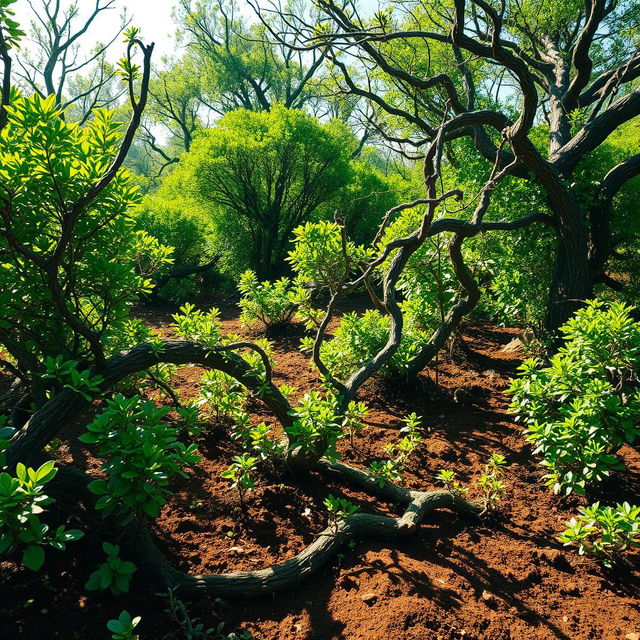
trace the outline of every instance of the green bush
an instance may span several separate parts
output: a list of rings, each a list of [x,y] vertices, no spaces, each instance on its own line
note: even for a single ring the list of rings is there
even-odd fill
[[[0,324],[0,344],[29,380],[43,372],[40,365],[47,356],[85,361],[92,357],[86,337],[67,320],[67,314],[73,314],[78,322],[97,335],[108,352],[127,320],[131,303],[151,288],[150,276],[170,259],[170,250],[148,234],[136,228],[138,189],[128,171],[121,169],[107,187],[77,213],[69,243],[59,243],[62,236],[61,222],[73,206],[105,173],[113,161],[121,136],[121,126],[110,111],[97,110],[86,126],[65,122],[53,96],[44,100],[36,94],[28,98],[16,95],[10,107],[6,107],[9,119],[0,136],[0,162],[3,188],[0,194],[0,204],[8,213],[16,239],[10,243],[5,234],[0,234],[0,305],[3,309]],[[63,308],[38,264],[15,249],[16,244],[42,258],[49,258],[58,246],[62,248],[56,286],[63,298]]]
[[[220,267],[228,277],[235,279],[248,268],[254,270],[260,280],[281,276],[292,231],[297,226],[320,215],[319,207],[333,198],[335,193],[347,184],[350,176],[349,153],[344,127],[338,123],[323,123],[300,111],[276,105],[267,112],[255,112],[239,109],[225,115],[210,129],[199,131],[189,152],[182,155],[180,163],[153,197],[153,203],[168,201],[172,211],[180,208],[179,219],[194,218],[200,225],[202,218],[206,220],[204,227],[213,250],[222,254]]]
[[[285,325],[292,319],[296,309],[290,279],[282,278],[274,282],[265,281],[259,282],[254,271],[248,270],[241,275],[238,287],[242,297],[238,303],[241,309],[240,322],[245,326],[260,324],[267,329]]]
[[[588,484],[600,481],[613,470],[624,468],[615,453],[626,442],[631,444],[640,433],[640,391],[637,384],[640,361],[640,326],[630,315],[632,308],[617,302],[607,306],[601,302],[591,301],[560,329],[566,342],[545,368],[537,358],[527,359],[520,368],[520,376],[511,383],[512,409],[525,424],[527,437],[535,446],[534,452],[543,456],[542,464],[548,468],[547,483],[555,491],[584,493]]]
[[[51,533],[48,525],[41,520],[41,516],[44,512],[44,507],[55,501],[44,493],[44,488],[55,476],[57,472],[54,462],[50,461],[45,463],[36,470],[26,467],[21,463],[17,464],[15,478],[6,472],[0,473],[0,554],[10,553],[18,549],[22,550],[22,562],[27,569],[36,570],[40,569],[45,559],[44,545],[60,550],[64,550],[68,542],[77,540],[83,536],[83,532],[74,529],[68,530],[62,524]]]
[[[597,502],[588,507],[581,508],[579,516],[570,520],[565,531],[558,536],[558,540],[568,546],[577,546],[579,554],[591,556],[610,568],[618,560],[623,552],[640,546],[640,506],[630,506],[627,502],[618,505],[614,508],[608,506],[603,507]]]
[[[178,440],[179,427],[162,421],[170,408],[158,408],[152,401],[144,401],[138,396],[127,398],[119,394],[107,402],[107,408],[87,426],[87,432],[78,438],[84,443],[97,445],[97,454],[106,460],[100,468],[109,478],[95,480],[89,484],[89,489],[99,497],[95,507],[107,514],[117,513],[126,523],[135,515],[157,518],[166,498],[171,492],[167,488],[171,479],[176,475],[187,477],[183,468],[194,464],[198,459],[195,444],[186,446]]]
[[[373,357],[381,350],[388,340],[391,323],[390,317],[383,315],[377,310],[368,310],[361,314],[353,312],[343,315],[332,339],[323,341],[320,351],[321,358],[333,375],[344,379]],[[428,340],[429,336],[426,332],[418,330],[407,322],[399,347],[390,359],[379,371],[382,376],[392,378],[407,376],[414,359]],[[313,338],[303,338],[301,349],[309,352],[313,345]]]
[[[138,210],[136,222],[137,227],[154,237],[164,244],[173,247],[172,263],[163,265],[153,276],[154,282],[160,281],[163,277],[188,267],[194,267],[210,262],[213,257],[211,230],[207,217],[200,215],[196,205],[186,206],[181,199],[171,199],[158,194],[152,194],[144,197]],[[198,282],[194,276],[172,278],[153,292],[161,300],[176,304],[182,303],[197,292]],[[168,177],[166,186],[160,192],[168,191],[172,178]]]

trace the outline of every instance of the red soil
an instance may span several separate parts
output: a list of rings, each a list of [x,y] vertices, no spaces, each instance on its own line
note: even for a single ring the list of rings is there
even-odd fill
[[[406,487],[432,489],[437,470],[454,467],[462,481],[472,481],[491,452],[503,453],[508,459],[508,493],[502,513],[489,520],[464,519],[445,511],[434,513],[414,537],[397,542],[362,540],[345,549],[337,561],[292,591],[243,602],[205,598],[187,605],[190,613],[212,627],[224,619],[226,631],[246,628],[257,640],[417,640],[472,638],[491,640],[560,639],[640,639],[640,557],[636,554],[612,572],[559,546],[554,538],[584,499],[552,497],[541,481],[543,472],[508,412],[504,391],[522,356],[502,349],[518,332],[477,323],[464,331],[464,344],[439,362],[437,387],[433,367],[412,387],[386,387],[379,381],[370,382],[360,394],[371,408],[367,429],[357,436],[357,452],[343,442],[343,459],[358,466],[383,456],[382,447],[397,438],[401,417],[412,410],[423,416],[426,437],[404,478]],[[160,516],[156,535],[163,550],[184,570],[200,573],[255,569],[293,557],[327,524],[321,501],[329,493],[346,496],[364,511],[392,513],[395,508],[340,485],[327,485],[320,477],[261,479],[258,488],[247,497],[249,517],[240,525],[237,496],[219,476],[239,447],[220,426],[205,433],[199,447],[203,458],[189,479],[175,483],[175,493]],[[81,588],[101,555],[98,536],[89,535],[68,554],[50,552],[42,580],[8,563],[0,564],[0,638],[108,638],[105,623],[125,608],[144,619],[139,628],[142,640],[158,640],[175,627],[164,612],[166,604],[140,576],[134,579],[132,593],[118,599]],[[298,333],[274,338],[276,382],[294,385],[301,394],[314,386],[318,379],[298,347]],[[594,498],[610,504],[624,500],[637,503],[640,492],[640,454],[628,448],[622,452],[630,470],[611,479]],[[56,454],[94,472],[100,462],[82,450],[73,431]],[[201,370],[184,367],[174,380],[185,398],[194,394]],[[170,335],[168,313],[144,311],[139,314],[163,335]],[[239,332],[235,312],[222,313],[225,330]]]

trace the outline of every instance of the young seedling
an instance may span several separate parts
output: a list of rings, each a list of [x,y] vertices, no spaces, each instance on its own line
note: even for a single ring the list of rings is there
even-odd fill
[[[222,477],[230,481],[232,488],[237,489],[242,512],[246,515],[246,510],[244,497],[246,492],[252,490],[255,486],[253,475],[256,469],[257,458],[248,455],[245,453],[239,456],[235,456],[231,465],[221,473]]]
[[[202,433],[200,410],[200,405],[196,402],[190,402],[179,408],[176,411],[179,416],[181,425],[186,431],[190,438],[198,438]]]
[[[635,547],[640,547],[640,506],[632,506],[625,502],[614,507],[603,507],[597,502],[590,506],[579,509],[580,515],[576,518],[572,518],[567,524],[566,530],[558,536],[558,540],[566,546],[577,546],[579,555],[586,555],[594,558],[605,566],[610,567],[620,560],[622,553]]]
[[[355,449],[354,438],[355,434],[363,429],[365,426],[363,422],[364,418],[368,415],[368,408],[364,402],[355,402],[350,402],[344,415],[343,425],[348,435],[351,446]]]
[[[108,630],[112,632],[111,640],[138,640],[139,636],[134,634],[134,630],[141,621],[141,617],[139,616],[132,618],[128,612],[125,610],[122,611],[117,619],[112,619],[108,621],[107,626]]]
[[[455,471],[451,470],[443,470],[445,469],[439,471],[435,479],[440,482],[445,488],[453,494],[460,497],[465,497],[470,489],[466,488],[457,480]]]
[[[323,502],[324,506],[327,508],[329,516],[329,523],[332,529],[337,530],[340,521],[345,519],[355,514],[359,510],[358,506],[353,504],[344,498],[338,498],[330,494]]]
[[[385,460],[370,462],[369,469],[373,476],[377,477],[378,485],[382,488],[387,483],[396,483],[402,481],[402,470],[399,466],[396,460],[390,459]]]
[[[486,513],[490,511],[495,511],[504,495],[506,487],[503,480],[506,463],[505,457],[499,454],[493,453],[488,461],[485,465],[483,474],[478,479],[478,484],[483,494],[483,509],[482,514]]]
[[[372,474],[377,477],[379,486],[382,487],[388,482],[398,482],[402,480],[402,476],[409,458],[423,440],[421,433],[420,423],[421,419],[417,414],[412,413],[402,420],[406,425],[399,430],[404,435],[399,442],[385,445],[384,450],[389,456],[389,459],[370,463],[369,468]]]

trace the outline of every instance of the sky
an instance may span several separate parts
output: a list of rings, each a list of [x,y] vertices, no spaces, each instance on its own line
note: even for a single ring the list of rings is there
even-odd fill
[[[121,11],[126,8],[128,14],[133,17],[133,25],[142,29],[143,39],[147,42],[155,42],[155,56],[159,57],[172,55],[176,53],[174,38],[175,28],[172,17],[172,12],[177,0],[116,0],[113,8],[106,11],[93,23],[91,28],[83,38],[83,46],[90,48],[97,41],[107,41],[112,38],[119,24]],[[29,4],[29,0],[18,0],[14,6],[17,20],[22,25],[23,29],[34,20],[34,14]],[[95,4],[94,0],[76,0],[82,11],[89,12]],[[378,0],[362,0],[359,4],[365,11],[370,10],[378,4]],[[31,4],[35,7],[41,6],[42,0],[31,0]],[[71,0],[62,0],[63,6],[69,6]],[[115,58],[119,58],[123,53],[119,53]]]
[[[172,10],[176,0],[117,0],[114,8],[102,13],[100,17],[92,24],[91,28],[84,37],[84,42],[90,46],[97,41],[107,41],[112,38],[120,22],[119,16],[124,8],[133,18],[133,25],[142,28],[145,41],[152,41],[156,43],[156,55],[170,55],[176,52],[173,37],[175,29],[172,18]],[[34,15],[27,0],[20,0],[14,5],[17,20],[24,27],[34,20]],[[93,0],[77,0],[83,12],[85,7],[89,9],[94,6]],[[38,7],[41,0],[32,0],[33,7]],[[63,0],[65,7],[69,4],[68,0]]]

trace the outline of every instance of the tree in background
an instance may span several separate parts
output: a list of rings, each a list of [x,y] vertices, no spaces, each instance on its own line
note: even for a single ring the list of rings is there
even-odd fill
[[[351,162],[351,156],[358,143],[347,127],[335,122],[322,124],[311,115],[276,104],[269,111],[255,112],[240,109],[227,114],[211,129],[201,130],[196,137],[190,152],[184,155],[180,164],[166,179],[158,191],[144,200],[143,227],[165,242],[177,243],[167,228],[168,218],[174,217],[176,234],[182,234],[181,219],[198,220],[199,225],[208,227],[210,254],[222,254],[222,269],[236,277],[247,268],[254,269],[260,279],[268,279],[283,273],[293,229],[306,221],[319,218],[332,219],[336,210],[361,237],[371,239],[378,220],[389,204],[395,204],[396,194],[391,184],[382,174],[359,163]]]
[[[331,63],[343,91],[368,99],[382,116],[377,128],[391,142],[420,151],[442,130],[449,150],[463,137],[471,141],[474,154],[487,163],[485,174],[493,178],[466,206],[480,202],[471,218],[444,218],[440,227],[455,234],[456,243],[486,230],[503,228],[492,223],[491,195],[497,183],[507,177],[532,184],[541,191],[543,208],[532,212],[529,202],[513,216],[511,228],[536,222],[545,224],[554,233],[553,274],[549,285],[545,325],[554,332],[593,291],[598,282],[618,288],[609,263],[623,240],[614,233],[614,204],[629,181],[640,173],[640,155],[633,150],[591,175],[587,193],[580,178],[583,166],[614,132],[640,115],[640,91],[636,86],[640,71],[638,3],[589,0],[585,3],[543,1],[535,4],[506,1],[497,6],[484,0],[429,2],[398,2],[365,19],[352,3],[318,0],[321,20],[310,22],[283,9],[279,13],[290,21],[285,35],[290,41],[294,23],[299,34],[298,48],[321,50]],[[478,301],[477,287],[459,264],[469,294],[467,312]],[[268,30],[273,5],[266,4],[260,13]],[[347,54],[359,62],[357,76],[345,62]],[[269,35],[286,42],[274,28]],[[456,159],[464,168],[465,156]]]
[[[124,94],[122,87],[117,81],[117,67],[106,60],[107,52],[131,22],[124,11],[121,17],[120,25],[106,42],[97,42],[88,54],[81,53],[80,44],[106,11],[115,10],[116,0],[95,0],[88,12],[83,14],[79,2],[66,2],[62,0],[28,0],[33,16],[28,34],[29,38],[29,52],[17,58],[18,71],[17,76],[24,88],[45,98],[54,94],[57,104],[64,110],[71,108],[71,118],[83,122],[90,117],[92,109],[114,106]]]
[[[292,109],[305,109],[321,98],[317,77],[321,75],[323,59],[318,53],[303,54],[285,46],[265,43],[265,28],[259,23],[249,23],[247,19],[249,5],[245,1],[199,0],[180,0],[174,12],[178,27],[178,40],[186,48],[183,56],[168,61],[166,68],[157,72],[150,85],[150,103],[142,138],[146,147],[156,159],[157,173],[161,174],[165,168],[178,162],[180,154],[190,150],[195,131],[200,127],[208,127],[218,118],[233,110],[268,111],[276,102]],[[308,12],[304,2],[298,2],[296,8],[303,13]]]

